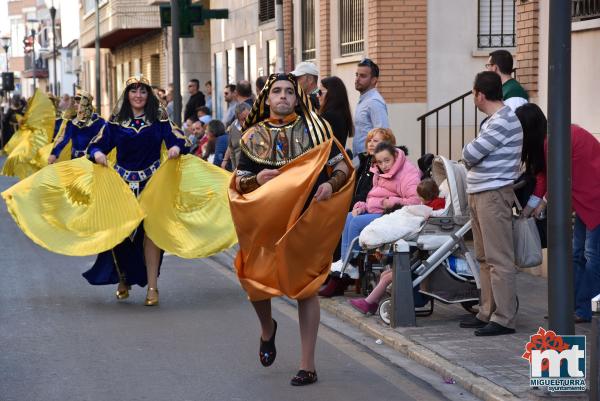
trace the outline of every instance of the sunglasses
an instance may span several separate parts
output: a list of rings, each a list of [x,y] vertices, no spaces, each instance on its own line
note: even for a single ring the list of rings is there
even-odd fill
[[[322,96],[327,93],[327,90],[323,90],[319,89],[317,91],[317,95],[320,96]]]

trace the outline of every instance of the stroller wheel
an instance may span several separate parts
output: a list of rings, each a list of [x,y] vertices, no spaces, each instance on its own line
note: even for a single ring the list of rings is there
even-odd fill
[[[466,301],[460,303],[463,308],[468,312],[472,314],[477,314],[478,312],[478,308],[474,308],[480,303],[477,301]]]
[[[391,321],[391,299],[390,297],[386,297],[380,302],[379,311],[380,318],[381,318],[383,322],[389,325]]]

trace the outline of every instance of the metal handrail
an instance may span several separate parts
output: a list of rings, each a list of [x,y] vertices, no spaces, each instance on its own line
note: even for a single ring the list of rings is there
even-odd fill
[[[465,98],[473,93],[469,91],[431,110],[417,118],[421,125],[421,155],[425,154],[426,150],[426,130],[427,132],[426,122],[426,118],[434,114],[436,119],[435,125],[436,135],[436,154],[439,154],[439,112],[447,108],[449,109],[448,116],[449,140],[449,157],[451,157],[452,145],[452,106],[454,103],[461,102],[461,110],[462,120],[460,125],[462,133],[462,144],[464,147],[465,137]],[[475,108],[474,121],[477,128],[477,108]]]

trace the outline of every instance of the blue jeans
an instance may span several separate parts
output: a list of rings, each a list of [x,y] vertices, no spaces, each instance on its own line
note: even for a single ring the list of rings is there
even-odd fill
[[[348,213],[346,221],[342,235],[341,252],[341,258],[344,259],[345,258],[349,248],[352,241],[355,237],[359,236],[360,232],[372,221],[381,216],[381,214],[364,214],[356,216],[353,216],[352,213]],[[353,249],[358,250],[360,249],[357,241]]]
[[[576,215],[573,237],[573,259],[574,273],[575,295],[575,313],[580,317],[584,319],[591,319],[592,314],[591,309],[591,299],[600,292],[600,225],[592,230],[588,230],[582,220]]]

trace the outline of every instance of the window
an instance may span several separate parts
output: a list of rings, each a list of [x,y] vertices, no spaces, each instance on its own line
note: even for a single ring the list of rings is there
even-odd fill
[[[123,76],[123,65],[119,63],[116,67],[116,85],[117,91],[119,95],[121,94],[124,88],[123,87],[125,79]]]
[[[342,56],[362,52],[364,49],[364,7],[363,0],[340,0],[340,52]]]
[[[269,21],[275,18],[275,0],[259,0],[259,22],[261,23]]]
[[[600,18],[600,0],[572,0],[572,21],[581,21],[591,19]]]
[[[512,47],[516,47],[515,22],[515,0],[478,0],[478,48],[491,48]]]
[[[215,97],[212,102],[213,106],[213,111],[217,119],[222,119],[223,115],[223,111],[222,107],[224,100],[224,86],[222,82],[222,78],[224,73],[223,68],[223,52],[219,52],[214,54],[214,64],[215,68],[214,73],[215,80],[213,88],[214,89]]]
[[[315,19],[314,0],[302,0],[301,5],[301,14],[302,36],[302,60],[314,60],[316,57],[315,34]]]
[[[131,74],[136,76],[141,74],[142,73],[141,68],[141,60],[138,58],[134,58],[132,64],[132,70]]]
[[[238,82],[242,80],[246,79],[245,72],[245,68],[244,47],[238,47],[235,51],[235,78],[236,76],[235,82]]]
[[[234,50],[230,49],[226,51],[226,59],[227,79],[227,83],[230,84],[235,84],[235,78],[234,74],[235,68],[235,63]]]
[[[256,45],[250,45],[248,49],[248,60],[249,76],[249,80],[253,86],[255,82],[257,77],[256,73],[257,69],[257,52]]]
[[[267,67],[268,73],[269,75],[275,73],[276,69],[276,62],[277,58],[276,51],[276,40],[270,40],[268,41],[267,42]]]
[[[95,0],[84,0],[84,14],[87,14],[95,11]]]

